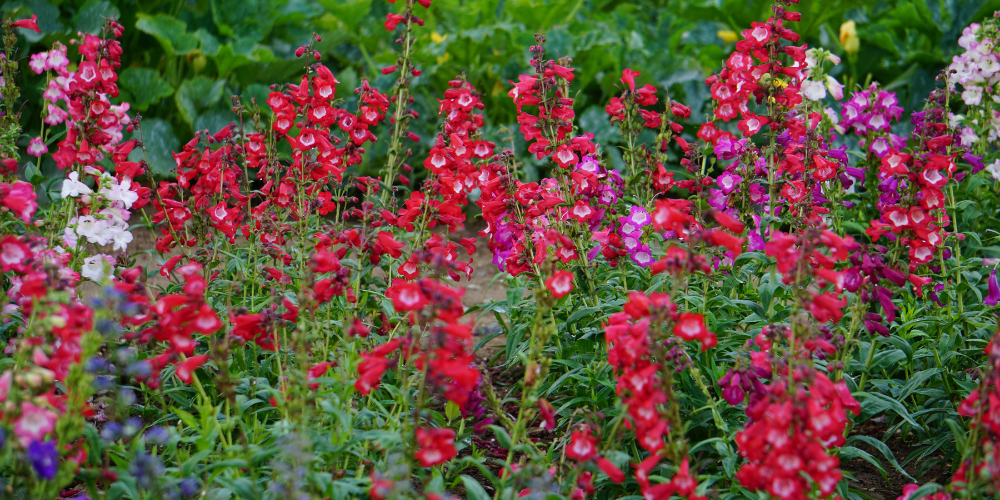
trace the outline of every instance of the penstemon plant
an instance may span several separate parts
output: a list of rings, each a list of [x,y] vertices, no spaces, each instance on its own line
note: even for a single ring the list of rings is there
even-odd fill
[[[860,462],[910,478],[899,500],[994,499],[1000,492],[1000,369],[997,168],[998,27],[994,18],[967,28],[958,43],[963,48],[919,110],[906,115],[891,87],[873,81],[847,89],[834,76],[842,59],[831,50],[799,44],[797,0],[775,0],[771,18],[748,26],[719,71],[704,82],[711,101],[700,113],[660,92],[645,76],[626,67],[605,110],[618,135],[604,145],[575,116],[577,70],[568,56],[551,59],[545,34],[536,33],[524,74],[507,84],[527,151],[500,146],[483,95],[462,73],[441,90],[427,157],[412,159],[413,90],[421,74],[414,57],[431,0],[406,0],[383,23],[400,46],[391,89],[364,79],[350,90],[323,61],[318,34],[296,50],[302,72],[292,82],[274,82],[265,100],[233,96],[231,122],[219,130],[199,130],[176,152],[170,177],[154,178],[145,155],[150,132],[120,97],[117,83],[126,28],[112,16],[96,34],[82,33],[41,53],[18,56],[18,30],[40,31],[35,18],[3,21],[0,212],[0,268],[6,298],[0,325],[0,497],[22,499],[443,499],[588,498],[867,499],[854,478]],[[21,132],[15,74],[24,67],[45,100],[41,131]],[[479,302],[469,298],[473,273],[489,273],[506,298]],[[530,181],[522,167],[530,154],[550,176]],[[54,182],[40,175],[43,160],[59,168]],[[358,175],[362,164],[381,165],[379,177]],[[149,232],[156,243],[142,250],[135,235]],[[923,480],[935,468],[942,484]]]

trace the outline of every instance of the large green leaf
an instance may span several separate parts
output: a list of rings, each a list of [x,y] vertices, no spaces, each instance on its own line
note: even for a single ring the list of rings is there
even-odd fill
[[[119,85],[128,92],[129,101],[133,109],[144,111],[161,100],[173,94],[174,90],[153,68],[128,68],[121,72],[119,79]]]
[[[230,37],[248,39],[256,42],[261,40],[270,33],[274,22],[274,2],[267,0],[211,0],[213,18],[219,32]]]
[[[154,174],[161,176],[171,175],[176,167],[171,153],[179,148],[180,144],[169,122],[161,119],[153,118],[141,120],[141,136],[145,146],[146,152],[144,157],[141,149],[134,150],[128,159],[132,161],[139,161],[145,158]],[[140,139],[140,129],[137,127],[132,137],[134,139]]]
[[[144,14],[138,14],[138,20],[136,24],[136,28],[155,37],[160,43],[166,52],[171,55],[187,55],[199,47],[199,40],[194,34],[187,32],[187,24],[169,15],[159,14],[152,16]]]
[[[216,104],[221,99],[225,89],[225,80],[214,81],[203,76],[199,76],[185,81],[178,87],[175,99],[182,118],[189,124],[193,126],[199,112]]]
[[[89,0],[81,6],[74,17],[74,25],[76,30],[92,34],[97,34],[104,24],[107,18],[120,16],[120,12],[117,6],[106,0]]]

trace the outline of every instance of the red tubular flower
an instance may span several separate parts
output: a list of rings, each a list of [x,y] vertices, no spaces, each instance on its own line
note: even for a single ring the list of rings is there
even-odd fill
[[[620,80],[625,84],[626,84],[631,92],[635,92],[635,77],[639,76],[642,74],[627,68],[623,70],[623,74]]]
[[[435,429],[417,428],[416,433],[417,444],[420,448],[414,455],[423,467],[431,467],[445,462],[456,456],[457,452],[454,444],[455,432],[450,429]]]
[[[598,441],[597,437],[592,435],[589,428],[574,431],[571,435],[570,442],[566,449],[566,456],[577,461],[586,461],[591,459],[597,457],[597,447]]]
[[[193,372],[202,365],[209,359],[209,355],[200,355],[191,357],[176,365],[175,373],[180,380],[186,384],[191,384],[193,381]]]
[[[714,333],[710,332],[705,325],[704,318],[701,314],[687,312],[689,313],[682,313],[673,329],[673,333],[684,340],[688,341],[697,339],[701,342],[703,351],[717,344],[717,339]]]
[[[546,287],[553,296],[557,298],[561,298],[573,290],[573,276],[570,272],[563,270],[557,272],[545,281]]]
[[[595,460],[596,465],[615,483],[620,485],[625,479],[625,473],[622,471],[610,461],[603,457],[598,456]]]
[[[33,31],[37,33],[41,33],[41,31],[37,24],[37,15],[32,15],[30,19],[24,19],[12,22],[12,27],[18,27],[26,29]]]
[[[386,292],[386,296],[393,301],[393,305],[397,312],[414,311],[422,309],[428,302],[428,300],[417,283],[413,283],[401,281],[392,285]]]

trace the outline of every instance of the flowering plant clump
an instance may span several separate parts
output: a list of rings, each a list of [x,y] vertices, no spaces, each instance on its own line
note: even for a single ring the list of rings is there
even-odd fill
[[[1000,492],[1000,335],[997,330],[1000,205],[997,201],[1000,52],[996,18],[966,28],[957,55],[919,108],[907,114],[891,84],[843,85],[836,75],[858,46],[810,48],[795,30],[803,17],[796,0],[775,0],[769,18],[747,26],[721,67],[698,84],[710,99],[705,109],[693,109],[660,91],[649,76],[625,67],[602,116],[617,133],[602,141],[575,114],[581,72],[569,55],[552,59],[545,34],[536,33],[522,75],[505,83],[527,151],[516,151],[514,138],[497,137],[485,96],[463,73],[437,91],[436,135],[424,139],[409,129],[421,117],[412,95],[421,72],[414,57],[432,0],[390,0],[384,26],[397,43],[397,59],[372,80],[341,77],[325,61],[319,34],[295,50],[301,72],[268,88],[265,100],[233,96],[231,121],[215,130],[199,129],[177,150],[169,177],[153,177],[146,153],[151,133],[117,88],[127,28],[111,15],[100,28],[33,54],[18,54],[18,33],[39,30],[36,18],[3,20],[0,212],[3,354],[0,365],[0,497],[43,499],[219,499],[444,498],[865,499],[856,478],[862,466],[914,480],[893,490],[901,500],[997,497]],[[45,98],[39,135],[21,134],[17,71]],[[483,273],[501,298],[476,299]],[[59,173],[54,183],[38,183],[43,161]],[[424,157],[408,145],[426,142]]]

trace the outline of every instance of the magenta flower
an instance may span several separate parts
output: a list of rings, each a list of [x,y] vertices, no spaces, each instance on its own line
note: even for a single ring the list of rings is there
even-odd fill
[[[724,193],[728,195],[733,192],[743,179],[743,177],[728,171],[720,175],[716,180],[716,182]]]
[[[995,269],[991,270],[990,277],[988,281],[988,295],[984,300],[984,304],[990,306],[996,306],[1000,301],[1000,283],[998,283],[997,272]]]

